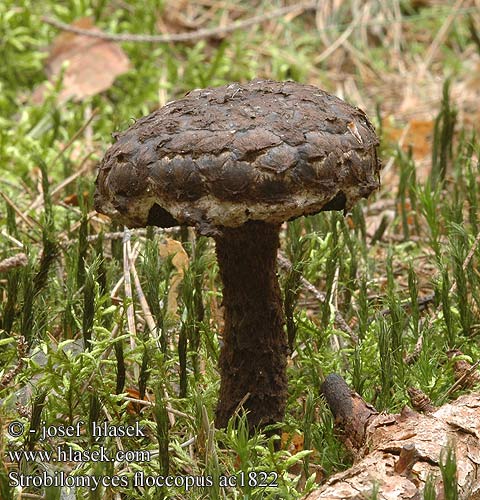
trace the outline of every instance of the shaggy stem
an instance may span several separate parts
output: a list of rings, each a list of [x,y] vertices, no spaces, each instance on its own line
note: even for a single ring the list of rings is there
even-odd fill
[[[287,381],[286,372],[287,350],[286,336],[283,328],[284,320],[281,294],[276,273],[276,262],[279,243],[279,226],[253,220],[238,228],[225,228],[220,235],[215,237],[218,262],[223,285],[223,301],[225,320],[222,351],[220,357],[221,387],[216,416],[216,427],[225,427],[241,401],[248,395],[243,407],[247,410],[250,429],[283,420],[287,396]]]

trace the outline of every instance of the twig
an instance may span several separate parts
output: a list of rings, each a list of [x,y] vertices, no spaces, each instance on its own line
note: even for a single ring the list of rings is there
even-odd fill
[[[58,160],[65,152],[76,140],[88,126],[99,111],[99,108],[95,108],[92,112],[90,116],[81,126],[70,139],[61,149],[54,158],[51,163],[51,165],[55,164]],[[26,211],[21,217],[24,218],[27,214],[30,211],[38,206],[41,206],[43,198],[43,196],[41,193],[32,203]],[[70,178],[68,178],[62,182],[66,185],[70,182]]]
[[[371,246],[375,245],[377,242],[381,240],[388,226],[392,221],[393,218],[389,216],[389,212],[383,214],[380,222],[377,228],[371,237],[371,241],[370,242]]]
[[[112,417],[104,404],[101,405],[102,409],[102,410],[108,421],[110,424],[113,420]],[[114,438],[116,442],[117,448],[119,450],[124,451],[124,447],[120,437],[116,436]],[[132,470],[130,465],[127,461],[126,465],[126,469],[132,474]],[[145,493],[145,489],[141,486],[143,485],[139,485],[139,488],[140,492],[144,495]],[[115,461],[114,463],[114,467],[117,466],[117,467],[122,463]]]
[[[56,187],[52,189],[50,193],[52,197],[80,176],[89,169],[90,165],[86,163],[89,158],[93,153],[93,151],[90,151],[81,163],[82,166],[78,170],[68,177],[60,182]],[[42,206],[43,202],[43,195],[40,194],[28,208],[27,212]]]
[[[101,236],[104,241],[117,240],[123,240],[124,235],[124,231],[118,231],[114,232],[110,232],[94,234],[87,237],[88,243],[96,242]],[[154,234],[174,234],[178,232],[178,227],[165,228],[155,227],[154,230]],[[130,229],[130,231],[132,236],[145,237],[147,234],[147,230],[143,228]],[[93,219],[95,222],[99,222],[106,225],[108,223],[104,220],[93,216],[98,212],[93,211],[88,214],[89,219]],[[72,238],[64,241],[67,247],[74,244],[78,244],[78,239]],[[67,205],[63,208],[68,208],[72,210],[74,208]],[[65,233],[61,233],[60,238],[61,239]],[[68,230],[72,232],[72,229]]]
[[[380,81],[384,81],[384,74],[380,71],[375,68],[371,60],[360,50],[350,43],[348,39],[343,42],[343,46],[350,54],[353,60],[357,66],[367,74],[374,77]]]
[[[192,421],[194,420],[192,416],[180,411],[175,409],[170,406],[166,405],[166,410],[167,412],[180,417],[188,419]],[[155,405],[156,404],[152,402],[147,400],[143,400],[135,398],[129,397],[123,397],[122,399],[126,401],[132,402],[141,405],[150,407]]]
[[[480,360],[479,360],[473,364],[450,388],[445,394],[445,398],[446,398],[454,392],[457,388],[457,387],[461,386],[464,381],[475,371],[480,364]]]
[[[457,0],[450,13],[446,19],[444,23],[438,32],[430,46],[425,57],[422,65],[419,69],[417,79],[422,79],[426,71],[429,67],[433,60],[439,48],[444,41],[452,24],[456,18],[459,13],[461,7],[465,0]]]
[[[129,256],[130,260],[129,264],[130,266],[130,270],[134,279],[135,288],[147,325],[149,329],[152,334],[157,340],[157,326],[154,320],[149,306],[144,294],[136,268],[134,256],[131,253]]]
[[[436,294],[432,293],[418,298],[417,301],[418,305],[422,310],[426,308],[429,303],[433,302]],[[400,306],[402,309],[407,310],[412,307],[413,303],[409,300],[401,303]],[[378,312],[378,315],[384,316],[388,316],[391,312],[391,308],[385,308]]]
[[[125,227],[125,234],[123,244],[123,250],[124,270],[123,268],[125,298],[127,302],[126,309],[128,329],[130,336],[130,346],[133,351],[136,346],[136,330],[134,309],[131,283],[130,266],[131,253],[130,236],[129,230]],[[136,364],[134,368],[135,379],[138,380],[139,372],[138,366]]]
[[[96,373],[102,369],[102,363],[98,362],[90,375],[90,376],[87,380],[82,387],[82,393],[85,392],[90,385]],[[113,348],[114,343],[111,343],[105,350],[102,354],[100,358],[101,361],[106,360],[110,354]],[[119,332],[119,325],[116,323],[112,330],[110,335],[110,339],[113,340],[118,336]],[[119,316],[121,317],[123,314],[123,307],[119,307]]]
[[[423,346],[423,328],[421,334],[420,334],[413,352],[405,357],[405,363],[408,365],[416,361],[420,353]],[[470,263],[477,248],[480,242],[480,231],[476,237],[462,265],[462,270],[465,271]],[[442,304],[440,303],[434,313],[429,319],[426,327],[427,329],[431,328],[434,322],[437,318],[439,314],[442,309]],[[457,285],[456,279],[451,286],[448,293],[451,294],[456,291]]]
[[[462,270],[465,271],[470,263],[477,248],[480,242],[480,231],[476,237],[462,265]],[[429,327],[432,326],[433,322],[436,318],[440,312],[442,308],[442,306],[440,303],[435,313],[430,319],[428,325]],[[449,290],[449,294],[455,293],[457,286],[457,281],[455,280],[451,286]]]
[[[233,416],[237,417],[242,409],[244,404],[249,398],[251,394],[250,392],[247,392],[237,405],[237,406],[233,414]]]
[[[316,1],[296,5],[292,5],[271,11],[267,13],[255,16],[245,20],[236,22],[229,25],[208,29],[201,29],[193,32],[161,35],[125,34],[114,34],[103,32],[99,30],[92,30],[84,29],[69,25],[52,18],[45,16],[42,17],[42,21],[64,31],[75,33],[79,35],[110,41],[121,42],[160,43],[183,42],[224,35],[237,30],[243,29],[295,12],[302,13],[308,10],[312,10],[316,8]]]
[[[0,194],[4,199],[8,205],[10,205],[17,214],[30,228],[34,230],[36,229],[34,223],[41,227],[40,223],[31,217],[23,215],[19,208],[15,204],[4,192],[0,191]],[[40,241],[29,233],[31,232],[26,232],[27,236],[35,242],[37,243]]]
[[[24,244],[20,241],[15,238],[6,232],[6,230],[1,230],[0,233],[0,235],[4,237],[14,244],[20,248],[24,249]]]
[[[165,405],[171,427],[175,427],[175,415],[172,407],[170,402],[170,398],[166,387],[163,383],[162,391],[163,390],[165,401]]]
[[[332,53],[340,47],[342,46],[352,33],[354,29],[357,25],[361,19],[361,15],[355,17],[352,21],[339,37],[332,43],[328,45],[326,49],[318,56],[315,59],[315,64],[319,64],[326,59],[329,58]]]
[[[112,302],[118,302],[118,296],[117,296],[120,289],[124,282],[124,276],[122,273],[122,275],[114,286],[110,295]],[[133,249],[130,254],[130,260],[131,260],[135,261],[137,257],[140,252],[140,246],[138,240],[134,245]]]
[[[104,241],[118,240],[123,239],[124,235],[124,231],[118,231],[114,232],[109,232],[90,235],[87,238],[89,242],[93,242],[97,241],[99,237],[102,237]],[[148,230],[142,228],[138,229],[130,229],[132,235],[141,236],[146,236]],[[76,242],[72,239],[72,243]]]
[[[410,365],[416,361],[419,357],[423,348],[423,327],[424,322],[422,320],[419,325],[423,326],[420,329],[421,332],[417,339],[416,343],[412,352],[404,357],[404,361],[406,365]]]
[[[353,331],[347,323],[339,311],[335,308],[334,312],[335,318],[335,322],[339,329],[343,331],[349,335],[351,339],[354,344],[358,343],[358,339],[357,335]],[[303,288],[312,294],[317,300],[321,302],[325,302],[326,295],[315,287],[315,286],[302,276],[300,279]],[[287,257],[279,253],[278,258],[278,262],[281,268],[288,270],[292,267],[292,264]]]
[[[183,443],[182,443],[178,446],[181,448],[185,448],[193,444],[194,444],[197,439],[197,436],[193,436]]]
[[[89,125],[93,119],[99,112],[99,108],[94,108],[91,114],[70,139],[61,149],[53,159],[51,164],[55,164],[61,157],[65,152],[76,140],[83,132]]]
[[[338,310],[337,294],[338,290],[339,270],[340,272],[339,266],[336,266],[334,277],[332,284],[332,290],[330,298],[329,305],[334,311]],[[334,332],[330,339],[331,341],[332,349],[338,352],[344,347],[344,343],[340,337],[340,336],[335,333]],[[357,340],[353,343],[358,343],[358,338]]]
[[[28,260],[27,256],[23,252],[18,254],[0,261],[0,272],[4,272],[17,267],[23,267],[27,264]]]

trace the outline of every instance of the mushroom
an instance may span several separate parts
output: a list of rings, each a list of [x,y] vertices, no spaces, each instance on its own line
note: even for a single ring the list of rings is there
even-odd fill
[[[223,283],[224,327],[220,364],[221,385],[216,415],[216,426],[224,427],[241,402],[247,411],[250,428],[283,420],[287,397],[287,349],[281,293],[276,273],[276,263],[280,225],[285,221],[326,210],[349,210],[358,199],[368,197],[379,185],[380,164],[376,152],[378,137],[364,112],[313,86],[290,82],[255,80],[251,82],[192,91],[183,98],[168,104],[138,121],[126,131],[118,135],[102,161],[96,183],[95,209],[130,227],[187,225],[194,226],[199,234],[212,236],[215,241],[220,275]]]

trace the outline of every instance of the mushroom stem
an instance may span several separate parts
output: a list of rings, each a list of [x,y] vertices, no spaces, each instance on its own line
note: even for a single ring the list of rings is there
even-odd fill
[[[221,387],[216,415],[216,427],[225,427],[239,404],[246,398],[243,407],[247,410],[250,429],[283,420],[287,396],[286,366],[287,362],[287,339],[283,328],[284,320],[281,294],[276,272],[277,251],[279,246],[279,225],[255,221],[251,221],[238,228],[224,228],[219,236],[215,236],[217,257],[223,286],[224,325],[223,344],[220,356]]]

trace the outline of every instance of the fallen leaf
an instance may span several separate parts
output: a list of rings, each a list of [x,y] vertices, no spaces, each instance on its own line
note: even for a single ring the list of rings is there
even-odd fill
[[[130,67],[129,59],[120,47],[113,42],[67,32],[63,32],[55,39],[50,49],[50,53],[46,63],[46,71],[51,83],[55,82],[61,73],[64,63],[68,63],[63,75],[63,84],[57,100],[62,103],[70,99],[81,100],[106,90],[111,87],[116,77],[128,71]],[[73,23],[72,26],[98,32],[90,18],[82,18]],[[33,100],[36,104],[43,102],[46,84],[42,84],[34,91]]]
[[[326,472],[321,465],[315,463],[318,459],[317,453],[314,451],[310,456],[310,462],[308,465],[308,473],[306,477],[305,473],[303,461],[299,461],[288,468],[288,473],[301,476],[300,483],[304,486],[307,478],[315,473],[315,482],[320,484],[326,478]],[[304,436],[296,431],[292,433],[283,432],[281,436],[281,445],[282,449],[287,450],[292,456],[304,450]]]
[[[157,27],[159,28],[159,32],[164,33],[177,33],[200,28],[197,23],[191,16],[191,10],[193,6],[189,4],[188,0],[167,0],[163,14],[157,21]]]
[[[74,193],[63,198],[63,203],[70,206],[79,206],[78,194]],[[82,192],[83,201],[84,203],[88,202],[89,193],[90,192],[86,190]]]
[[[139,415],[146,406],[142,404],[134,401],[129,401],[126,408],[127,413],[131,415]],[[126,392],[129,398],[135,399],[143,401],[149,401],[148,397],[141,398],[138,390],[132,387],[127,388],[124,392]]]
[[[286,449],[293,455],[303,450],[304,442],[304,438],[301,434],[294,432],[293,434],[285,432],[283,432],[281,436],[282,449]]]
[[[165,240],[159,243],[159,253],[162,258],[165,259],[172,256],[172,263],[175,268],[175,272],[171,275],[168,297],[167,312],[173,316],[177,316],[178,300],[178,296],[180,284],[183,279],[185,270],[188,268],[189,262],[188,255],[182,245],[182,243],[174,239],[166,238]]]
[[[431,155],[434,123],[432,120],[411,120],[408,124],[406,133],[404,132],[405,128],[398,128],[387,123],[385,125],[385,129],[386,137],[392,142],[396,143],[402,140],[402,150],[407,151],[411,146],[413,153],[413,155],[416,160],[420,160]]]

